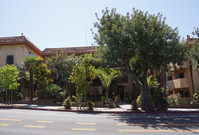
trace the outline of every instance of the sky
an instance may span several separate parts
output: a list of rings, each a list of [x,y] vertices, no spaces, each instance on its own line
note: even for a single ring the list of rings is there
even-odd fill
[[[97,21],[95,13],[98,13],[100,18],[101,11],[107,7],[111,10],[112,8],[116,8],[118,13],[125,15],[127,12],[132,13],[132,9],[135,8],[141,10],[145,12],[147,11],[151,14],[155,14],[160,13],[166,18],[166,23],[173,28],[178,27],[179,33],[181,40],[189,35],[192,37],[192,31],[194,31],[194,27],[199,27],[199,0],[0,0],[0,37],[20,36],[22,32],[26,37],[42,50],[46,48],[71,47],[96,45],[94,42],[93,36],[90,29],[94,29],[96,31],[93,24]]]

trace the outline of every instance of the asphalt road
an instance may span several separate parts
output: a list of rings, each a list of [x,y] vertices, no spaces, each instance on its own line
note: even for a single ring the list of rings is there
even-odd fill
[[[181,113],[179,114],[91,114],[85,113],[63,112],[48,111],[28,110],[6,109],[0,109],[0,135],[134,135],[132,134],[139,135],[194,135],[199,134],[199,114],[190,113],[186,114]]]

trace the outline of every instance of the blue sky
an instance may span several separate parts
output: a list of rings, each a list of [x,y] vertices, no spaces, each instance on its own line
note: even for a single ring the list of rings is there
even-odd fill
[[[147,11],[151,14],[157,14],[159,11],[166,19],[166,23],[173,28],[178,27],[179,33],[180,36],[186,38],[187,33],[192,36],[192,32],[194,29],[194,27],[199,27],[199,0],[131,0],[0,0],[0,37],[15,36],[20,36],[22,32],[29,39],[42,50],[46,48],[66,47],[79,46],[90,46],[94,41],[90,29],[93,28],[93,24],[96,20],[95,13],[100,14],[102,10],[108,7],[109,9],[116,8],[118,12],[124,15],[128,12],[132,13],[132,7],[139,9],[143,11]]]

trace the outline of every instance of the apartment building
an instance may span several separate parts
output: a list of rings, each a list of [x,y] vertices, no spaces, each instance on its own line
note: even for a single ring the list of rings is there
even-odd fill
[[[167,80],[166,84],[169,89],[169,95],[173,95],[177,94],[181,96],[181,97],[188,98],[192,96],[197,90],[199,87],[199,71],[195,62],[194,61],[190,62],[189,61],[185,61],[181,68],[177,64],[175,69],[171,64],[172,68],[171,69],[171,73],[168,73]],[[191,37],[187,36],[187,40],[189,43],[189,47],[192,47],[193,41],[194,43],[194,38],[189,38]],[[191,73],[192,71],[192,75]],[[190,69],[191,68],[193,69]]]

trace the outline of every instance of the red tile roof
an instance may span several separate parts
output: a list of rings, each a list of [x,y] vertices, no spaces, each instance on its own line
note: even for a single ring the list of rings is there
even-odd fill
[[[13,37],[0,37],[0,45],[11,45],[15,44],[13,45],[20,44],[25,44],[35,51],[40,57],[41,55],[41,50],[28,39],[24,36],[17,36]]]
[[[47,48],[41,52],[41,55],[44,56],[48,56],[52,55],[52,54],[57,52],[60,51],[64,53],[65,54],[69,54],[67,55],[74,54],[79,55],[89,53],[93,53],[97,51],[97,46],[88,46],[84,47],[72,47],[56,48]]]

